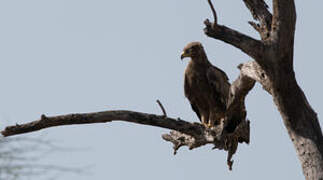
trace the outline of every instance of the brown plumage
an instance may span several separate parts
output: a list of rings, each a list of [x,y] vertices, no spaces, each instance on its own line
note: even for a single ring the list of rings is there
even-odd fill
[[[202,123],[206,126],[211,127],[220,124],[222,118],[224,118],[227,103],[227,99],[230,85],[227,75],[220,69],[214,66],[209,62],[205,52],[201,43],[197,42],[192,42],[185,46],[181,58],[190,57],[191,59],[185,70],[185,75],[184,86],[185,96],[187,97],[191,104],[192,109],[194,110]]]

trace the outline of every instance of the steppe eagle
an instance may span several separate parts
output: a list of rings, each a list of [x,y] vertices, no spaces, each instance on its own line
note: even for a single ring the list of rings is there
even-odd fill
[[[230,84],[227,75],[220,69],[212,65],[208,60],[207,56],[201,43],[197,42],[192,42],[186,45],[181,55],[182,60],[186,57],[190,57],[190,60],[186,68],[185,72],[184,89],[185,95],[190,102],[192,108],[195,112],[203,125],[210,128],[220,124],[223,119],[225,115]]]

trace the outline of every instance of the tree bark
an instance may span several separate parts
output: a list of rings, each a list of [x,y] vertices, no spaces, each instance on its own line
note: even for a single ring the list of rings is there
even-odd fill
[[[294,41],[296,18],[295,4],[293,0],[273,0],[273,16],[267,9],[268,7],[263,0],[244,0],[244,2],[253,15],[254,19],[259,21],[260,25],[250,21],[250,24],[259,32],[261,39],[261,43],[264,48],[257,56],[253,56],[254,52],[251,50],[246,53],[259,63],[259,67],[263,73],[257,81],[262,84],[265,90],[272,95],[274,101],[283,119],[284,124],[293,143],[300,161],[302,165],[303,173],[306,179],[311,180],[323,179],[323,138],[321,129],[316,114],[309,104],[303,92],[297,83],[293,67]],[[206,24],[205,33],[208,36],[223,41],[224,38],[219,38],[218,32],[213,30],[220,26],[216,24]],[[242,48],[234,43],[229,41],[224,41],[240,49],[245,52],[247,50]],[[250,43],[250,47],[254,47],[254,43]]]

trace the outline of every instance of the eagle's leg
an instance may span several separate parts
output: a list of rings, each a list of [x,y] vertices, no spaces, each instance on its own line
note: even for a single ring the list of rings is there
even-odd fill
[[[225,115],[223,112],[213,111],[211,112],[210,113],[210,117],[208,122],[208,126],[209,128],[217,126],[221,124],[224,119]]]
[[[213,111],[210,111],[209,119],[208,123],[208,127],[210,128],[215,126],[217,115],[217,113]]]
[[[209,116],[210,115],[202,115],[201,117],[201,121],[204,126],[208,128]]]
[[[214,120],[210,120],[208,124],[208,127],[211,128],[216,126],[215,123],[215,121]]]
[[[213,113],[211,111],[209,118],[207,126],[209,128],[214,127],[215,119],[215,117]]]

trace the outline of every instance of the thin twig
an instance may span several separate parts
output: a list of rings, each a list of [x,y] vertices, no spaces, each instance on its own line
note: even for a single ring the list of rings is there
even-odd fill
[[[167,114],[165,109],[162,104],[159,100],[155,101],[157,102],[161,109],[163,113],[164,117],[167,117]]]
[[[214,19],[214,23],[216,26],[217,22],[217,15],[214,7],[211,1],[212,0],[208,0],[208,2],[211,8],[213,15]]]

